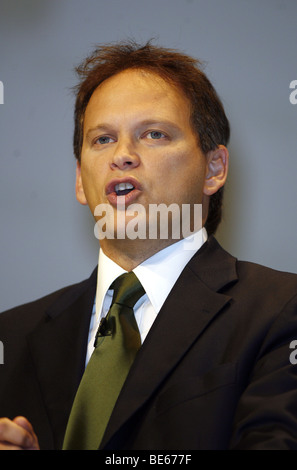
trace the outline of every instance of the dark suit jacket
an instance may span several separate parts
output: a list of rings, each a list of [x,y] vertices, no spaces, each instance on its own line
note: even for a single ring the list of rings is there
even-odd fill
[[[175,449],[297,449],[297,366],[290,363],[290,342],[297,339],[297,275],[282,273],[250,263],[240,262],[223,250],[212,236],[186,266],[160,312],[137,356],[116,405],[101,445],[104,449]],[[0,315],[0,338],[4,346],[4,365],[0,365],[0,416],[24,415],[31,421],[43,449],[59,449],[62,444],[65,428],[77,387],[83,372],[89,324],[96,287],[96,269],[88,280],[66,288],[39,300],[11,310]]]

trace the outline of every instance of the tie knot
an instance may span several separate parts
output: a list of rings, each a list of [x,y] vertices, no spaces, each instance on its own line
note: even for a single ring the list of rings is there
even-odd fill
[[[136,275],[131,271],[120,276],[115,280],[111,286],[114,290],[113,299],[113,303],[115,303],[133,308],[136,303],[145,293],[145,291],[142,286]]]

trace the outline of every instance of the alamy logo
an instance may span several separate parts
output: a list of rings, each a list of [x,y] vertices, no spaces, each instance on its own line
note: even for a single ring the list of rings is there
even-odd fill
[[[4,364],[4,346],[2,342],[0,340],[0,365],[3,364]]]
[[[179,240],[190,236],[199,231],[202,227],[202,204],[182,204],[182,206],[173,203],[168,206],[165,204],[149,204],[148,208],[140,204],[132,204],[127,207],[123,203],[118,203],[116,209],[108,204],[100,204],[95,207],[94,214],[97,221],[94,230],[95,237],[100,240],[106,239],[148,239],[152,240],[161,239],[172,239]],[[185,246],[185,249],[193,250],[198,242],[198,238],[189,241]]]
[[[4,86],[2,81],[0,81],[0,104],[4,104]]]
[[[297,80],[292,80],[290,84],[289,88],[294,90],[290,93],[289,99],[291,104],[297,104]]]
[[[292,340],[289,346],[291,350],[292,348],[293,350],[290,355],[289,358],[291,364],[296,365],[297,363],[297,340]]]

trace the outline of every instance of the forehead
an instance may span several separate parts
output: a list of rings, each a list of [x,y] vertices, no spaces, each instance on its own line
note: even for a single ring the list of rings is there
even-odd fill
[[[165,116],[173,118],[179,117],[185,119],[189,122],[190,112],[190,104],[188,99],[180,88],[168,81],[164,79],[156,73],[142,69],[127,69],[107,79],[98,86],[93,93],[87,106],[85,116],[86,120],[99,115],[104,114],[130,113],[141,112],[160,113]]]

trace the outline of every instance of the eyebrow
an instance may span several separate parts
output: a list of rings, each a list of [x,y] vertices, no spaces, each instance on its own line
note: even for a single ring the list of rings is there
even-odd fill
[[[137,125],[137,127],[145,127],[151,125],[158,125],[162,126],[163,125],[167,126],[179,131],[181,130],[180,126],[169,120],[163,119],[147,119],[143,121],[140,121]],[[87,130],[86,135],[87,138],[91,133],[98,131],[110,131],[110,129],[114,126],[111,124],[106,123],[102,123]]]
[[[88,135],[92,133],[100,130],[104,131],[110,129],[111,126],[107,124],[103,123],[102,124],[98,124],[98,125],[91,128],[87,130],[86,135],[87,138],[88,136]]]
[[[165,119],[146,119],[148,120],[141,121],[140,125],[143,126],[155,125],[155,124],[163,126],[162,125],[168,126],[177,130],[181,130],[179,126],[173,122],[169,120]]]

